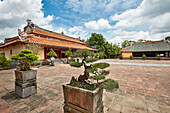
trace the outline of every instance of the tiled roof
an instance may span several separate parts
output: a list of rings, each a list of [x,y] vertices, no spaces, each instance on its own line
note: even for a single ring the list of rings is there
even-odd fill
[[[160,42],[156,41],[158,42],[153,42],[147,43],[149,42],[145,43],[141,43],[135,44],[127,48],[123,48],[122,51],[123,52],[145,52],[149,51],[147,52],[152,51],[170,51],[170,43],[167,41],[158,41]]]
[[[29,42],[32,42],[44,45],[52,46],[61,47],[65,47],[69,48],[67,47],[78,49],[86,49],[94,51],[98,51],[97,50],[86,46],[87,45],[77,45],[76,43],[74,44],[67,42],[63,42],[51,40],[43,38],[33,37],[35,38],[29,38]]]
[[[79,40],[72,38],[68,37],[64,35],[63,36],[58,34],[59,33],[54,34],[56,33],[52,33],[38,29],[35,28],[35,32],[34,30],[33,33],[39,34],[47,36],[54,37],[58,39],[66,40],[67,41],[71,41],[75,43],[78,43],[86,45],[86,42],[83,42]]]

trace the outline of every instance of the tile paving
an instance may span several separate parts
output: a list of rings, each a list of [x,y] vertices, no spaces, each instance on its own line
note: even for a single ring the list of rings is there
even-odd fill
[[[106,77],[118,80],[120,88],[118,90],[110,91],[104,91],[104,96],[103,100],[104,104],[104,112],[107,113],[166,113],[170,113],[170,67],[146,66],[111,64],[110,68],[110,75]],[[56,66],[52,67],[45,66],[38,68],[38,79],[37,77],[38,90],[37,94],[31,96],[27,98],[23,99],[17,97],[14,92],[14,69],[0,71],[0,113],[59,113],[63,112],[63,105],[64,100],[63,99],[62,84],[68,83],[72,76],[76,76],[77,77],[79,73],[83,73],[82,68],[77,68],[71,67],[67,64],[57,64]],[[143,63],[167,64],[170,64],[170,61],[158,61],[160,62],[155,61],[129,60],[112,60],[102,60],[100,61],[115,62],[122,62]]]

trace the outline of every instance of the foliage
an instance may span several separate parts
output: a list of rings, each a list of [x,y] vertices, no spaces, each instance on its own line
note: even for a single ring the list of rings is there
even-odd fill
[[[101,87],[107,90],[111,90],[115,88],[119,88],[118,82],[115,81],[111,79],[107,79],[99,85],[101,86]]]
[[[40,65],[40,62],[34,62],[29,65],[33,66],[37,66]]]
[[[26,71],[30,70],[30,63],[31,63],[36,60],[38,60],[39,56],[32,53],[32,51],[27,49],[22,49],[24,50],[21,50],[19,54],[11,55],[11,59],[14,60],[19,60],[20,66],[19,66],[21,71]]]
[[[158,53],[156,57],[160,57],[160,55]]]
[[[95,63],[97,64],[93,64],[94,69],[95,68],[99,68],[102,69],[106,68],[110,66],[110,64],[106,63]]]
[[[87,63],[94,62],[98,60],[98,58],[87,58],[92,52],[88,50],[77,50],[75,54],[75,56],[83,57],[81,64],[80,62],[70,62],[70,66],[77,67],[85,66],[84,67],[84,74],[79,76],[78,79],[78,80],[73,77],[72,78],[71,82],[70,80],[70,85],[83,88],[93,90],[98,87],[103,83],[99,82],[99,80],[105,79],[105,76],[109,74],[109,71],[105,70],[103,70],[111,65],[107,63],[92,63],[88,65]],[[90,83],[89,84],[88,79],[92,79],[97,81],[97,83]],[[105,85],[111,85],[114,83],[105,83]],[[104,86],[104,82],[102,86],[103,88],[107,88],[105,87]],[[106,86],[109,87],[113,87],[111,86]],[[114,82],[115,84],[115,81],[111,81]],[[109,80],[108,82],[110,82]]]
[[[99,57],[101,55],[99,53],[95,53],[94,55],[95,57]]]
[[[38,55],[40,55],[42,51],[43,47],[42,46],[35,43],[31,43],[26,45],[26,49],[31,50],[33,54]]]
[[[84,63],[76,62],[69,62],[70,66],[75,67],[81,67],[83,64]]]
[[[89,46],[95,46],[97,50],[101,51],[105,51],[104,50],[105,39],[102,34],[92,33],[90,38],[88,40],[87,38],[86,45]]]
[[[170,42],[170,36],[168,36],[164,38],[166,39],[164,40],[169,40]]]
[[[11,65],[10,61],[7,60],[4,54],[0,54],[0,66],[10,66]]]
[[[90,38],[89,39],[88,38],[86,42],[87,46],[95,46],[98,51],[99,51],[100,57],[101,58],[110,58],[111,55],[115,55],[120,54],[121,50],[121,47],[120,49],[119,45],[114,44],[110,43],[107,41],[106,40],[103,36],[102,34],[92,33]]]
[[[120,55],[119,58],[122,59],[123,59],[123,55]]]
[[[143,53],[142,57],[146,57],[145,53],[144,55]]]
[[[87,62],[85,63],[94,62],[98,60],[98,58],[89,58],[85,60]]]
[[[57,55],[55,51],[54,51],[51,47],[50,52],[49,51],[47,55],[51,57],[57,57]]]
[[[99,57],[100,59],[104,58],[104,52],[99,52]]]
[[[68,49],[65,54],[66,57],[71,57],[72,55],[71,48],[68,48]]]

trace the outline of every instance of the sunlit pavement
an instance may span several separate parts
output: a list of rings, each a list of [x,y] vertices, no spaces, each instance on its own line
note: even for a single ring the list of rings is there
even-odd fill
[[[156,66],[132,65],[113,64],[108,68],[110,71],[110,75],[106,77],[118,80],[120,88],[112,92],[104,91],[104,107],[105,105],[104,112],[107,113],[140,113],[168,113],[170,110],[170,67]],[[64,102],[63,97],[62,84],[69,82],[72,76],[77,76],[83,72],[83,68],[79,68],[71,67],[67,64],[58,64],[53,67],[45,66],[38,68],[38,90],[37,94],[36,94],[24,99],[20,99],[15,95],[14,90],[15,85],[14,84],[15,79],[14,76],[14,69],[0,71],[0,112],[5,113],[27,113],[25,112],[34,113],[40,112],[43,113],[47,113],[51,112],[56,113],[63,113],[63,108]],[[170,64],[170,61],[155,61],[147,60],[149,61],[137,60],[117,60],[107,59],[105,60],[99,60],[102,62],[114,62],[135,63],[158,64]]]

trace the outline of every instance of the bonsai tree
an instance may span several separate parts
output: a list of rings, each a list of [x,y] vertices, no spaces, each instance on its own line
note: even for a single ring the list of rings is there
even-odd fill
[[[99,59],[97,58],[86,58],[92,54],[92,52],[91,51],[84,49],[86,50],[77,50],[75,54],[73,56],[79,57],[83,57],[82,60],[82,62],[70,62],[70,66],[75,67],[79,67],[83,66],[84,68],[84,73],[77,78],[79,79],[77,79],[73,77],[72,78],[69,85],[73,86],[87,89],[92,90],[97,89],[95,88],[101,87],[107,89],[112,89],[117,88],[119,87],[117,82],[113,80],[110,79],[104,80],[106,75],[110,74],[109,73],[109,70],[103,70],[111,65],[107,63],[92,63],[93,62],[97,61]],[[92,79],[97,81],[95,83],[91,83],[93,82],[88,79]],[[103,80],[102,82],[98,82],[101,80]],[[91,63],[89,64],[87,63]]]
[[[71,57],[73,55],[71,51],[71,48],[68,48],[68,49],[65,54],[65,55],[67,58],[67,63],[69,63],[68,57]]]
[[[32,51],[27,49],[24,49],[20,51],[19,54],[11,55],[11,59],[14,60],[18,60],[19,62],[19,68],[21,69],[18,69],[22,71],[26,71],[30,70],[30,63],[31,63],[36,60],[38,60],[39,56],[32,53]]]
[[[57,55],[55,51],[51,48],[49,53],[48,51],[47,57],[48,56],[50,56],[51,60],[51,66],[54,66],[54,57],[57,57]]]
[[[7,60],[4,54],[0,54],[0,67],[6,66],[10,66],[11,65],[10,61]]]
[[[158,53],[156,57],[157,57],[157,60],[160,60],[160,55]]]
[[[123,55],[119,55],[121,56],[118,58],[123,59]]]
[[[144,60],[146,59],[146,55],[144,53],[142,56],[143,61]]]
[[[95,58],[97,58],[101,55],[98,53],[96,53],[94,54]]]
[[[133,59],[133,55],[130,55],[130,59],[132,60]]]

